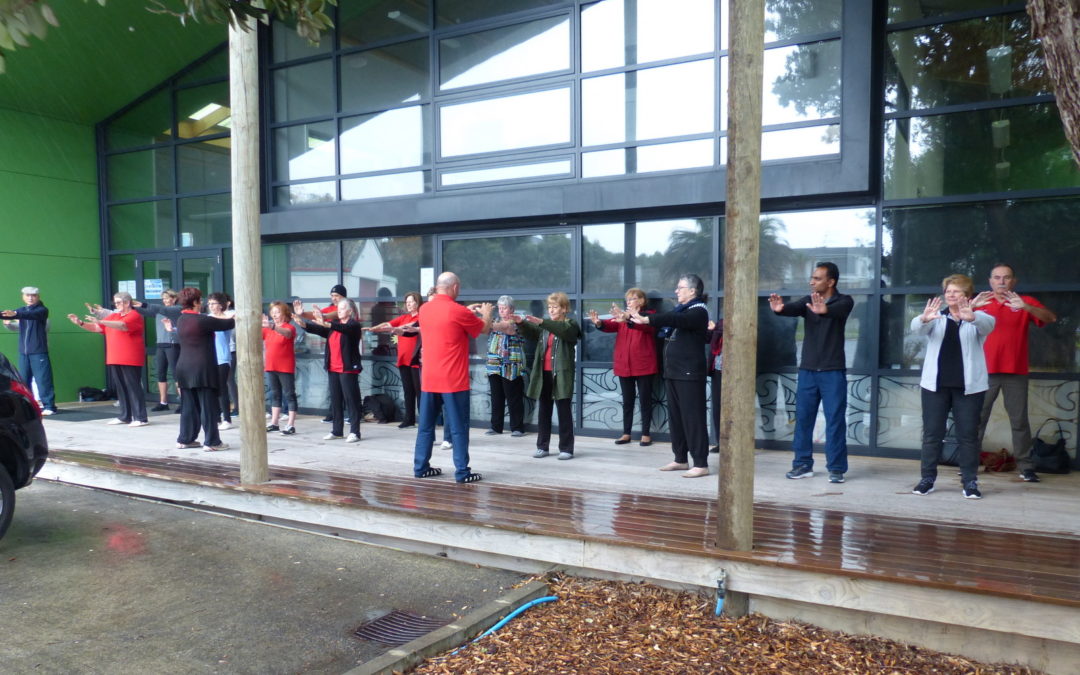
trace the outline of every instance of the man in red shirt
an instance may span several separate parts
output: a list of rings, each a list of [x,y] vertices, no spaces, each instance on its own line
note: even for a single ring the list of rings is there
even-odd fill
[[[1017,294],[1014,289],[1018,280],[1011,265],[1000,263],[992,268],[989,281],[991,290],[978,294],[972,303],[972,307],[984,311],[996,319],[995,327],[986,340],[984,348],[989,376],[989,388],[986,393],[980,420],[980,445],[995,401],[1000,391],[1011,424],[1013,448],[1021,478],[1028,482],[1039,482],[1031,457],[1032,440],[1028,412],[1029,349],[1028,344],[1028,326],[1032,323],[1039,327],[1057,321],[1056,315],[1031,296]]]
[[[450,429],[456,478],[457,483],[469,483],[481,480],[481,474],[470,471],[468,448],[470,416],[469,340],[490,329],[493,304],[485,303],[463,307],[455,302],[460,290],[460,281],[454,273],[444,272],[437,279],[435,296],[418,310],[422,342],[421,394],[418,430],[414,453],[414,477],[423,478],[441,475],[441,469],[429,465],[435,438],[435,422],[438,412],[436,397],[441,399],[445,425]]]
[[[115,311],[101,319],[92,313],[81,320],[74,314],[67,315],[70,321],[89,332],[104,333],[106,345],[106,366],[112,373],[112,380],[117,390],[120,406],[120,416],[107,424],[127,424],[133,427],[146,426],[148,422],[142,379],[142,369],[145,364],[144,319],[132,306],[132,297],[126,292],[119,292],[113,296]]]

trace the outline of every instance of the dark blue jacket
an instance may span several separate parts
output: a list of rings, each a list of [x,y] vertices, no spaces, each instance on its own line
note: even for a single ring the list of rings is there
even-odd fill
[[[47,333],[47,322],[49,315],[49,310],[40,302],[36,304],[24,306],[14,310],[19,323],[20,338],[19,343],[19,350],[21,354],[39,354],[48,352]]]

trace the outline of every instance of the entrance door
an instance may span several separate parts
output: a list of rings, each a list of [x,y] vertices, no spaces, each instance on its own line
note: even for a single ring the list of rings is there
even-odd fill
[[[177,254],[179,262],[181,287],[188,286],[201,289],[204,299],[212,292],[224,291],[224,280],[221,249],[204,250],[195,251],[186,250]]]
[[[160,301],[162,291],[172,288],[176,292],[187,285],[201,290],[204,298],[210,293],[223,290],[224,279],[221,249],[200,249],[177,252],[140,254],[136,256],[136,288],[131,294],[137,298],[151,302]]]

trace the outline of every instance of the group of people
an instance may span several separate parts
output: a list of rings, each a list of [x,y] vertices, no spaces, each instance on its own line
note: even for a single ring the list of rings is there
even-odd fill
[[[524,436],[524,396],[536,400],[538,428],[534,458],[551,456],[552,416],[558,414],[557,458],[573,459],[575,440],[571,401],[574,390],[576,345],[583,335],[565,292],[547,296],[547,317],[517,314],[512,296],[502,295],[496,303],[457,304],[461,280],[445,271],[424,300],[418,292],[407,293],[400,317],[365,328],[343,285],[332,287],[329,306],[305,311],[302,301],[272,302],[262,324],[271,415],[266,431],[294,435],[297,410],[295,344],[306,330],[327,340],[323,363],[329,378],[331,431],[323,439],[359,442],[362,411],[360,388],[364,331],[395,336],[405,407],[401,428],[417,427],[413,474],[424,479],[442,474],[429,463],[439,416],[444,424],[444,448],[453,448],[456,480],[465,483],[482,480],[469,466],[469,340],[488,332],[486,366],[492,405],[488,435],[503,435],[508,411],[510,436]],[[1013,449],[1023,481],[1039,482],[1031,456],[1032,437],[1027,413],[1029,325],[1044,326],[1058,318],[1032,296],[1016,294],[1017,275],[1009,264],[996,264],[990,272],[990,290],[976,294],[971,278],[957,273],[942,280],[942,296],[931,298],[909,326],[912,333],[928,339],[920,382],[923,420],[920,480],[912,492],[922,496],[933,492],[950,414],[957,443],[963,496],[972,499],[982,498],[978,485],[979,449],[996,398],[1001,394],[1012,426]],[[204,315],[200,289],[164,290],[161,305],[138,303],[126,291],[114,294],[112,311],[89,304],[87,316],[67,315],[71,322],[87,331],[104,334],[109,378],[119,398],[119,415],[108,424],[148,425],[141,373],[145,363],[144,316],[157,320],[156,367],[160,400],[152,411],[168,410],[167,375],[172,370],[181,397],[178,448],[227,449],[217,432],[231,427],[229,382],[235,367],[234,321],[226,294],[210,294]],[[710,319],[700,276],[681,275],[674,290],[677,305],[669,312],[649,311],[645,291],[633,287],[625,293],[625,306],[612,305],[609,319],[589,310],[589,320],[597,330],[615,334],[613,369],[622,393],[622,433],[614,442],[618,445],[632,443],[635,403],[641,412],[640,446],[651,446],[653,383],[661,368],[666,390],[673,459],[659,470],[680,472],[689,479],[709,475],[705,380],[711,378],[713,426],[718,438],[723,351],[723,322]],[[811,271],[809,294],[789,302],[774,293],[767,298],[772,311],[781,316],[804,317],[804,338],[797,378],[792,466],[787,479],[814,477],[812,438],[819,407],[825,416],[825,459],[830,483],[844,483],[847,471],[845,326],[855,301],[838,290],[839,270],[833,262],[821,262]],[[56,413],[46,334],[48,314],[36,287],[22,288],[24,307],[0,312],[6,327],[20,332],[20,371],[36,385],[45,415]],[[526,362],[526,340],[538,344],[531,363]]]

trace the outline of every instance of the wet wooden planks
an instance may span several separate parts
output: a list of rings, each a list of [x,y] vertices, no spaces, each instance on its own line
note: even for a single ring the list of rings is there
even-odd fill
[[[271,483],[241,488],[238,466],[214,460],[213,456],[159,459],[62,450],[53,452],[52,461],[324,503],[409,514],[536,534],[566,537],[764,564],[856,578],[874,579],[1005,596],[1080,607],[1080,538],[955,526],[936,522],[761,503],[755,504],[754,552],[719,551],[714,544],[718,514],[715,502],[708,500],[562,488],[515,486],[484,482],[458,486],[449,475],[423,480],[397,476],[360,475],[271,466]]]

